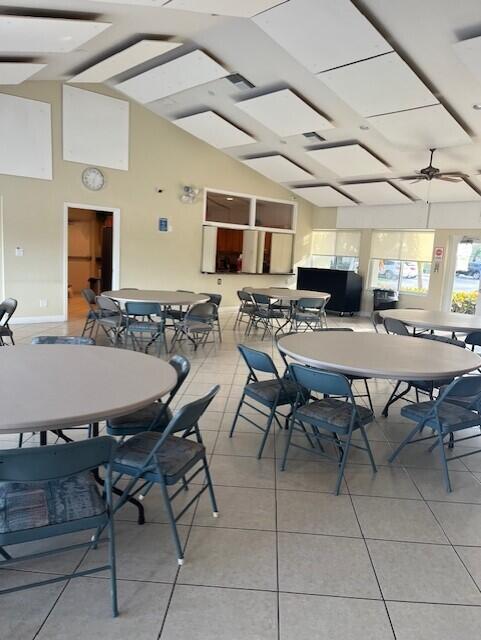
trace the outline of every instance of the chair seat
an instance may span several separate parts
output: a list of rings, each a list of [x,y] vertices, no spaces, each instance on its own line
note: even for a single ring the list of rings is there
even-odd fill
[[[0,326],[0,336],[6,336],[10,337],[12,334],[12,332],[8,327],[4,326]]]
[[[163,322],[147,321],[135,321],[133,322],[129,322],[127,327],[129,332],[148,332],[150,333],[161,332],[163,327]]]
[[[313,312],[303,311],[297,311],[293,314],[293,318],[296,320],[311,322],[319,321],[320,319],[320,315]]]
[[[270,319],[283,318],[285,317],[283,312],[277,309],[272,308],[268,309],[259,308],[255,311],[255,315],[262,318]]]
[[[320,400],[316,400],[300,407],[295,410],[295,417],[302,422],[302,421],[320,426],[325,425],[339,432],[347,432],[349,428],[352,414],[353,404],[345,401],[334,398],[325,398]],[[354,430],[369,423],[374,419],[372,411],[366,407],[357,404],[359,419],[355,423]]]
[[[442,402],[438,407],[438,417],[443,431],[455,430],[459,428],[466,428],[481,424],[481,417],[475,412],[451,402]],[[418,423],[423,421],[431,412],[435,401],[425,401],[427,402],[415,403],[404,406],[401,410],[401,415]],[[425,422],[425,425],[434,428],[438,427],[436,419],[431,418]]]
[[[185,317],[185,312],[179,309],[167,309],[166,313],[168,317],[169,317],[176,320],[181,320]]]
[[[120,325],[121,326],[126,326],[126,317],[117,315],[111,315],[113,316],[101,317],[97,319],[100,324],[115,328]]]
[[[133,435],[150,430],[152,423],[159,414],[162,403],[155,402],[148,406],[126,415],[107,420],[107,433],[110,435],[120,436],[125,435]],[[158,421],[152,431],[163,431],[172,418],[172,411],[168,408],[161,413]]]
[[[105,512],[105,506],[98,490],[98,486],[90,472],[83,472],[65,478],[25,483],[21,482],[0,482],[0,534],[5,534],[65,523],[101,515]]]
[[[249,396],[263,404],[272,405],[276,400],[281,384],[277,379],[263,381],[250,383],[245,388],[245,393]],[[280,405],[293,403],[297,397],[298,387],[294,382],[286,379],[283,383],[284,388],[281,391],[277,404]]]
[[[175,484],[181,476],[199,460],[205,456],[205,447],[201,444],[188,439],[176,436],[169,436],[155,456],[157,464],[167,484]],[[162,436],[159,432],[144,432],[131,438],[118,447],[113,464],[114,470],[134,476],[143,466],[147,457]],[[143,477],[155,481],[159,472],[155,469],[144,474]]]
[[[196,333],[209,332],[212,330],[212,325],[208,323],[197,321],[186,321],[181,324],[182,330],[188,332]]]

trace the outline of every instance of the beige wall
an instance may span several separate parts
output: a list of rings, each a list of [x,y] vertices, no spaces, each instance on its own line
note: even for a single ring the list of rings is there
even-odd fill
[[[103,169],[107,184],[99,193],[92,193],[81,185],[82,164],[63,161],[61,145],[61,83],[33,82],[3,90],[10,94],[48,102],[52,105],[53,153],[53,181],[48,181],[0,175],[0,194],[3,198],[3,222],[4,296],[13,296],[19,300],[18,317],[62,316],[64,299],[63,280],[64,263],[63,248],[63,208],[65,202],[95,206],[121,208],[120,243],[120,286],[175,289],[179,288],[223,293],[225,306],[236,304],[236,290],[248,285],[263,286],[286,284],[286,276],[210,275],[200,273],[203,198],[190,206],[179,201],[180,188],[184,183],[274,198],[292,199],[292,193],[186,133],[137,104],[131,102],[130,121],[130,171]],[[298,231],[295,243],[295,264],[301,264],[310,251],[311,219],[315,206],[298,199]],[[169,217],[173,232],[159,234],[157,226],[158,217]],[[117,95],[103,87],[86,87],[110,95]],[[24,247],[24,257],[15,257],[15,246]],[[40,299],[48,300],[47,308],[40,308]],[[222,277],[222,286],[216,285],[217,277]],[[157,194],[156,188],[163,188],[163,194]],[[288,284],[296,281],[292,276]]]

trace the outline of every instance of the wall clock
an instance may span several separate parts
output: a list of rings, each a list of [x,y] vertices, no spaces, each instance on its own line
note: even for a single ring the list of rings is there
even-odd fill
[[[82,173],[82,182],[85,187],[90,190],[94,191],[98,191],[103,188],[105,182],[105,178],[101,170],[95,167],[87,167]]]

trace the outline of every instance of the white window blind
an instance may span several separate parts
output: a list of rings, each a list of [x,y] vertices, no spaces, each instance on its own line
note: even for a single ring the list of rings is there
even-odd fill
[[[312,236],[312,253],[318,255],[335,256],[358,257],[359,253],[361,233],[356,231],[315,230]]]
[[[385,259],[422,262],[431,262],[432,256],[434,237],[434,232],[426,231],[376,231],[372,233],[371,252],[371,259]]]

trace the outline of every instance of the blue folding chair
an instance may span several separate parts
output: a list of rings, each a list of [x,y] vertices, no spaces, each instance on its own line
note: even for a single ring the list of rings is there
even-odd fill
[[[241,417],[255,427],[264,433],[257,456],[260,460],[274,419],[281,429],[282,428],[277,411],[279,407],[287,405],[293,406],[297,392],[297,387],[291,380],[281,377],[273,361],[268,354],[243,345],[238,345],[238,349],[247,365],[249,373],[241,396],[230,432],[229,437],[233,436],[238,418]],[[247,415],[240,413],[244,404],[267,418],[267,424],[263,427],[256,423]],[[258,372],[271,374],[273,378],[266,380],[259,380],[257,376]],[[269,413],[262,411],[259,407],[248,402],[247,398],[269,409]],[[288,417],[281,415],[282,419],[287,421]]]
[[[481,449],[474,449],[466,453],[451,457],[447,460],[445,452],[445,446],[453,446],[455,433],[481,425],[481,375],[459,377],[442,390],[437,399],[424,402],[415,403],[405,406],[401,410],[401,415],[415,422],[416,426],[414,427],[389,458],[389,462],[393,462],[405,446],[427,440],[435,439],[434,444],[429,448],[429,452],[439,445],[443,477],[447,491],[452,492],[447,463],[451,461],[479,453]],[[414,439],[416,435],[422,432],[425,427],[429,427],[433,431],[432,435]],[[479,433],[454,440],[458,443],[473,438],[479,438]]]
[[[115,439],[105,436],[89,440],[67,444],[0,451],[0,555],[3,559],[0,563],[0,568],[8,567],[16,562],[37,558],[84,547],[95,548],[98,543],[98,535],[101,529],[108,528],[109,564],[1,590],[0,595],[57,582],[110,569],[110,582],[113,617],[118,615],[116,582],[115,543],[112,503],[111,462],[116,446]],[[97,531],[88,541],[46,551],[12,557],[5,547],[93,529]],[[105,469],[105,486],[101,494],[92,473],[101,466]]]
[[[218,516],[218,511],[205,450],[198,423],[203,414],[218,392],[220,387],[216,385],[203,397],[183,406],[177,411],[164,432],[149,431],[134,436],[119,446],[112,467],[118,474],[114,481],[114,486],[125,474],[131,478],[114,508],[117,512],[127,501],[137,495],[145,496],[155,484],[159,485],[167,513],[177,554],[179,566],[183,564],[184,555],[176,524],[185,512],[197,501],[204,491],[209,490],[214,518]],[[199,485],[199,489],[176,516],[172,504],[175,499],[192,481],[203,470],[206,482]],[[183,484],[169,495],[168,488],[180,482]],[[194,434],[196,442],[187,438]],[[182,436],[173,435],[182,432]]]
[[[162,342],[167,353],[168,349],[165,332],[165,313],[162,309],[160,304],[149,302],[125,302],[126,317],[125,334],[125,343],[127,347],[129,337],[134,350],[140,349],[143,343],[145,345],[144,350],[146,354],[152,344],[157,344],[157,355],[160,356]]]
[[[298,386],[295,404],[289,423],[289,429],[281,469],[285,470],[290,445],[315,453],[338,463],[339,469],[335,491],[338,496],[350,448],[360,449],[367,452],[373,471],[377,470],[364,426],[374,421],[374,414],[370,409],[356,404],[349,380],[339,373],[321,371],[297,364],[289,364],[289,372],[292,379]],[[308,448],[291,441],[294,430],[306,433],[306,423],[311,429],[310,437],[318,444],[317,448]],[[337,457],[329,455],[323,447],[323,442],[329,442],[333,444],[338,453]],[[355,430],[360,431],[365,447],[352,443],[352,436]],[[312,396],[313,392],[324,395],[322,399]]]

